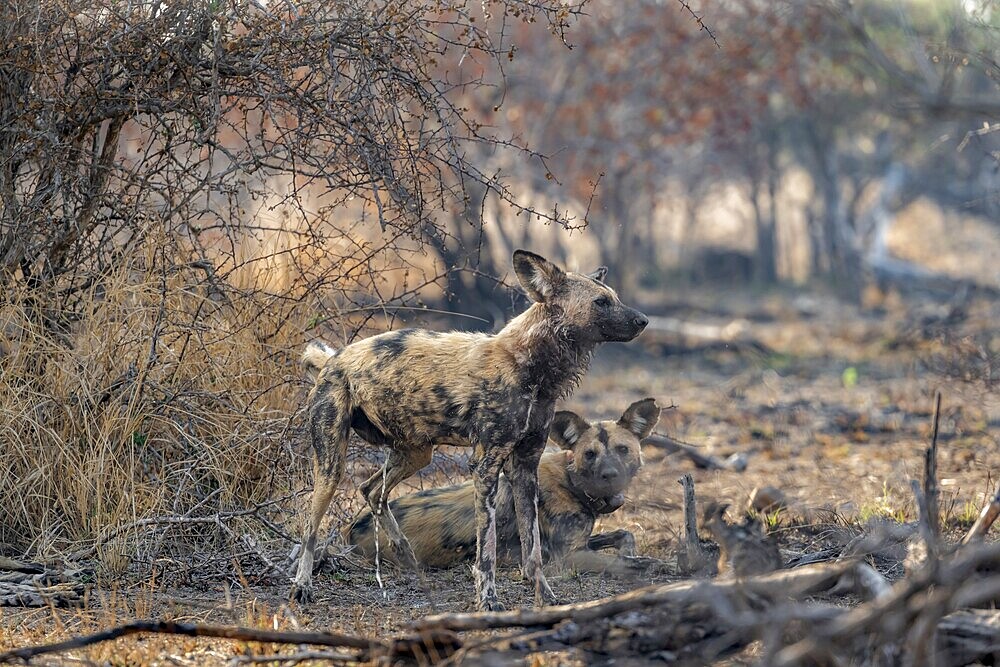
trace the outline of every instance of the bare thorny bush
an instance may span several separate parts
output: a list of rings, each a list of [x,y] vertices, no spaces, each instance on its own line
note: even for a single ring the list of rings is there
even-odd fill
[[[475,123],[454,92],[488,82],[512,51],[504,32],[512,21],[539,22],[558,40],[581,7],[564,2],[382,2],[305,0],[294,3],[223,0],[184,2],[11,0],[0,14],[0,193],[0,542],[0,550],[50,557],[67,553],[97,553],[112,571],[126,567],[138,554],[138,530],[119,530],[145,517],[202,515],[264,503],[300,486],[294,477],[302,441],[295,415],[303,395],[296,359],[304,341],[318,334],[341,343],[440,293],[444,267],[427,250],[449,242],[439,215],[464,208],[468,186],[520,207],[498,176],[486,174],[465,158],[472,147],[524,150]],[[234,536],[209,523],[161,528],[157,545],[187,548]],[[565,225],[564,215],[520,208],[533,216]]]

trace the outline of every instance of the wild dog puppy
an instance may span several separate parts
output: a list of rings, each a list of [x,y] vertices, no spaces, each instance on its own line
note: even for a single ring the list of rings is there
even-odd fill
[[[565,451],[544,453],[539,467],[538,516],[543,562],[564,564],[578,571],[605,573],[615,577],[642,574],[662,562],[635,556],[635,538],[626,530],[591,535],[597,518],[620,508],[630,484],[642,464],[640,441],[652,432],[661,412],[652,397],[631,404],[619,419],[590,423],[570,411],[556,411],[548,438]],[[471,481],[459,485],[430,489],[392,501],[389,506],[419,562],[430,567],[448,567],[474,556],[476,547],[474,486]],[[498,560],[507,564],[516,563],[521,551],[511,485],[504,475],[500,477],[496,507]],[[370,511],[357,518],[346,530],[346,541],[370,558],[375,555],[375,532]],[[380,554],[388,553],[389,542],[380,534]],[[617,556],[599,551],[613,547]]]
[[[320,344],[307,346],[303,361],[316,372],[316,383],[308,398],[308,416],[314,453],[314,485],[312,506],[291,594],[300,601],[310,599],[314,551],[320,524],[343,474],[346,447],[352,428],[365,442],[388,449],[386,465],[361,485],[361,491],[403,563],[416,569],[416,558],[386,503],[391,490],[430,461],[434,445],[447,444],[475,447],[473,467],[477,556],[474,571],[479,606],[486,610],[501,610],[495,588],[497,484],[502,469],[510,483],[520,539],[522,571],[549,604],[556,600],[541,571],[542,556],[537,511],[537,473],[557,400],[570,392],[586,370],[597,344],[608,341],[627,341],[636,337],[649,322],[643,314],[622,304],[615,292],[602,281],[607,271],[603,267],[589,275],[566,272],[537,254],[518,249],[513,255],[514,272],[533,304],[495,335],[461,332],[441,333],[411,329],[385,333],[336,350]]]

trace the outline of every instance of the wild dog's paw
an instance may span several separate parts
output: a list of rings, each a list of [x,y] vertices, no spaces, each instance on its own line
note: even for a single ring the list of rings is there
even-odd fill
[[[552,590],[544,576],[539,569],[537,578],[535,581],[535,606],[550,606],[560,604],[559,599]]]
[[[541,590],[541,606],[553,606],[561,604],[560,599],[550,588],[546,587]]]
[[[637,557],[636,542],[633,534],[627,531],[624,531],[620,543],[618,551],[619,555],[623,557]]]
[[[314,591],[311,583],[305,583],[307,584],[293,582],[290,589],[289,595],[289,599],[301,604],[308,604],[314,601]]]
[[[506,610],[503,604],[498,599],[496,596],[490,596],[479,601],[479,607],[480,611],[489,612],[502,612]]]

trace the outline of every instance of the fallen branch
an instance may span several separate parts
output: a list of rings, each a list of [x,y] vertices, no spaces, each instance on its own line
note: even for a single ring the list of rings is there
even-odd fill
[[[89,580],[90,573],[84,570],[74,569],[59,571],[34,563],[24,563],[0,556],[0,607],[45,607],[49,606],[64,607],[76,605],[82,601],[86,590],[85,580]]]
[[[695,447],[666,435],[655,433],[643,440],[643,444],[651,445],[671,453],[680,453],[689,458],[698,469],[725,470],[731,468],[726,463],[714,457],[699,453]]]
[[[768,347],[752,335],[750,322],[744,319],[734,319],[722,324],[689,321],[671,317],[652,316],[642,339],[645,344],[665,343],[685,350],[713,348],[732,349],[740,350],[745,349],[760,353],[766,353],[770,351]]]
[[[992,610],[962,610],[944,617],[937,627],[936,654],[947,655],[952,664],[970,664],[980,661],[987,662],[983,658],[989,657],[996,658],[1000,652],[1000,612]]]
[[[829,563],[774,572],[766,575],[738,580],[714,581],[689,581],[645,587],[608,598],[583,603],[562,605],[544,608],[491,613],[481,612],[432,615],[413,622],[410,627],[416,630],[441,629],[460,631],[523,627],[551,627],[565,620],[581,623],[607,618],[621,613],[659,605],[684,604],[712,598],[721,595],[725,597],[752,596],[768,599],[776,596],[793,599],[830,589],[854,563]]]
[[[357,661],[357,656],[354,654],[325,651],[301,651],[296,653],[282,654],[254,655],[243,655],[234,657],[230,660],[229,665],[253,664],[263,663],[267,664],[278,663],[285,665],[293,665],[305,662],[343,662],[348,663]]]
[[[922,569],[895,584],[889,592],[855,608],[847,610],[831,621],[812,627],[806,638],[779,651],[770,664],[779,667],[806,664],[810,659],[830,655],[830,648],[836,646],[843,657],[855,643],[868,647],[880,643],[892,643],[901,637],[899,630],[909,628],[928,606],[940,604],[945,613],[991,599],[1000,593],[1000,577],[969,580],[981,565],[996,561],[1000,556],[1000,543],[973,548],[964,548],[946,560],[942,560],[939,567]]]
[[[373,651],[386,651],[390,647],[380,640],[334,633],[318,632],[284,632],[232,626],[222,626],[181,623],[169,621],[136,621],[96,633],[51,644],[15,649],[0,653],[0,664],[18,660],[27,661],[37,656],[73,650],[135,634],[162,634],[284,644],[297,644],[360,649],[359,660]]]
[[[990,529],[1000,515],[1000,486],[990,503],[985,506],[974,524],[963,538],[961,544],[963,545],[975,542],[981,541]]]
[[[33,563],[25,563],[11,559],[6,557],[0,556],[0,570],[5,570],[27,574],[41,574],[45,572],[45,567],[39,564]]]
[[[0,607],[32,607],[36,608],[52,606],[59,607],[65,607],[77,605],[82,602],[85,589],[84,584],[63,583],[44,585],[28,583],[0,582]]]

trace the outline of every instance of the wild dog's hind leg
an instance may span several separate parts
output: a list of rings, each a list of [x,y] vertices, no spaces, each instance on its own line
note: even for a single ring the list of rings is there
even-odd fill
[[[535,586],[536,595],[540,596],[543,604],[556,604],[557,600],[544,575],[542,568],[542,548],[538,517],[538,468],[540,458],[544,450],[545,436],[525,437],[516,447],[507,464],[506,473],[511,483],[522,554],[522,575]]]
[[[309,399],[309,422],[314,454],[313,477],[313,491],[309,519],[306,527],[296,575],[292,583],[291,597],[300,602],[309,602],[312,597],[312,571],[317,538],[322,520],[343,475],[346,450],[350,427],[350,402],[348,390],[339,371],[326,372],[320,378]]]
[[[409,569],[418,570],[419,566],[411,545],[399,526],[389,507],[389,495],[394,487],[430,463],[433,452],[432,446],[403,449],[390,449],[386,464],[364,482],[360,488],[370,507],[374,518],[386,530],[386,534],[393,546],[402,564]]]
[[[473,569],[479,608],[484,611],[502,611],[503,607],[497,598],[495,578],[497,549],[496,500],[499,475],[502,467],[511,454],[512,446],[508,442],[491,446],[477,447],[477,460],[473,473],[475,492],[475,515],[477,540],[476,561]]]

